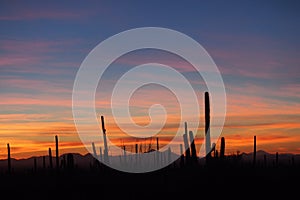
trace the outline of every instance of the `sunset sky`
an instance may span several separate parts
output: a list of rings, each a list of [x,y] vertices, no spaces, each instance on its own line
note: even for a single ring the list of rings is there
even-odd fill
[[[222,75],[227,95],[227,112],[225,125],[221,136],[226,137],[226,153],[252,152],[253,136],[257,135],[257,148],[273,153],[278,152],[300,153],[300,2],[288,0],[256,1],[179,1],[59,1],[53,2],[27,1],[0,1],[0,159],[6,158],[6,144],[10,142],[12,158],[25,158],[35,155],[46,155],[49,147],[55,149],[54,136],[59,135],[61,153],[70,152],[86,153],[75,129],[72,112],[72,92],[75,76],[83,60],[92,49],[102,41],[113,35],[129,29],[141,27],[162,27],[177,30],[191,37],[202,45],[214,60]],[[118,142],[130,144],[136,142],[124,137],[115,125],[108,109],[109,97],[114,82],[127,70],[139,64],[156,61],[171,66],[180,72],[191,81],[201,104],[206,87],[200,75],[195,73],[189,63],[169,53],[156,50],[145,50],[130,53],[121,57],[112,64],[96,94],[98,112],[106,116],[106,126],[108,134]],[[156,103],[165,104],[168,115],[167,123],[162,135],[175,131],[179,111],[172,93],[158,86],[145,87],[132,96],[133,118],[138,124],[145,125],[149,123],[147,108]],[[197,135],[197,149],[202,142],[204,125],[200,119],[201,126]],[[199,107],[203,114],[203,107]]]

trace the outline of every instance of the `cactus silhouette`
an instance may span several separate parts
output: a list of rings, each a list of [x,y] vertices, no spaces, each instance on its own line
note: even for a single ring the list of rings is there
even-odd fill
[[[188,138],[187,124],[186,122],[184,123],[185,127],[185,134],[184,132],[183,137],[185,149],[186,162],[189,164],[190,160],[190,152]]]
[[[157,149],[156,154],[156,163],[158,166],[159,162],[159,139],[157,136],[156,141],[156,151]]]
[[[191,155],[193,162],[197,162],[197,156],[195,143],[194,136],[192,131],[189,131],[190,144],[191,148]]]
[[[183,135],[184,145],[186,150],[185,151],[185,155],[186,163],[189,164],[190,160],[190,153],[188,139],[188,135],[186,134]]]
[[[100,163],[97,156],[96,148],[94,142],[92,142],[92,146],[94,159],[94,165],[95,167],[99,167],[100,165]]]
[[[214,143],[212,143],[212,148],[213,156],[215,159],[216,155],[216,144]]]
[[[126,147],[127,146],[123,145],[123,150],[124,162],[125,166],[127,163],[127,158],[126,151]]]
[[[254,136],[254,140],[253,149],[253,166],[257,165],[256,164],[256,136]]]
[[[277,151],[276,153],[276,168],[278,166],[279,162],[279,156]]]
[[[10,150],[10,146],[8,142],[7,147],[7,153],[8,167],[8,174],[11,174],[11,159]]]
[[[100,153],[99,158],[101,162],[103,161],[102,148],[100,146],[99,151],[99,155]]]
[[[52,157],[52,153],[51,148],[48,149],[49,155],[49,166],[51,170],[53,168]]]
[[[223,136],[221,139],[220,155],[220,159],[224,159],[225,155],[225,139]]]
[[[56,168],[58,171],[59,167],[59,152],[58,141],[58,137],[59,136],[55,135],[55,139],[56,149]]]
[[[94,157],[97,158],[97,155],[95,146],[94,142],[92,142],[92,146]]]
[[[205,123],[205,141],[206,157],[209,159],[211,156],[211,147],[210,130],[210,108],[209,93],[207,92],[205,92]]]
[[[101,122],[103,135],[104,147],[104,162],[109,163],[108,150],[106,135],[106,131],[105,127],[104,116],[101,116]]]

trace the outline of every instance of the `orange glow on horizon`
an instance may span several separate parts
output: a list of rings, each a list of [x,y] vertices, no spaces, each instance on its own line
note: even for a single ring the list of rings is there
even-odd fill
[[[20,159],[37,155],[47,155],[49,146],[54,150],[54,135],[59,135],[61,152],[87,153],[76,131],[76,128],[72,117],[71,104],[71,99],[67,99],[43,96],[38,99],[34,99],[29,96],[13,96],[3,98],[0,104],[4,108],[18,109],[21,108],[22,113],[6,113],[0,114],[0,159],[6,159],[6,144],[10,142],[12,149],[12,157]],[[257,135],[257,149],[261,149],[273,153],[279,151],[293,153],[300,153],[299,145],[300,141],[298,134],[300,130],[299,119],[300,121],[300,104],[296,102],[282,105],[280,101],[271,99],[241,95],[233,95],[228,96],[226,120],[221,137],[224,136],[226,140],[226,153],[230,154],[238,151],[243,152],[251,152],[253,135]],[[178,128],[180,120],[179,110],[176,106],[176,102],[172,102],[167,106],[168,113],[165,126],[158,135],[153,137],[160,137],[160,145],[164,145],[168,143]],[[113,143],[119,146],[125,145],[130,149],[136,142],[143,143],[142,140],[138,141],[122,132],[115,122],[113,117],[109,115],[105,115],[106,126],[108,134]],[[138,110],[137,115],[133,115],[133,121],[140,125],[147,125],[150,121],[147,111],[157,96],[162,97],[164,103],[168,103],[168,95],[159,93],[159,90],[152,90],[156,95],[152,95],[153,99],[133,101],[134,105],[139,106],[142,110]],[[204,129],[204,125],[203,108],[199,107],[201,115],[199,119],[186,119],[189,125],[199,120],[200,127],[198,129],[196,141],[197,150],[198,152],[203,141]],[[110,103],[102,100],[97,102],[96,108],[108,109]],[[46,110],[45,112],[29,113],[25,110],[31,109],[36,106],[39,106]],[[145,95],[142,91],[139,95]],[[103,133],[99,128],[99,134]],[[217,147],[220,145],[218,140]]]

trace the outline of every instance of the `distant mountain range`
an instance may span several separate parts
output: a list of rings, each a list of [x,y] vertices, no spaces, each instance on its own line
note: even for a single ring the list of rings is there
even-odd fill
[[[299,162],[300,160],[300,154],[296,154],[286,153],[280,154],[279,152],[278,157],[278,162],[282,164],[290,164],[290,162]],[[262,150],[258,150],[256,153],[256,158],[258,162],[264,162],[265,156],[266,158],[266,162],[269,163],[275,161],[276,161],[276,154],[272,154],[264,151]],[[253,159],[253,154],[252,152],[250,153],[242,153],[241,155],[243,160],[246,161],[252,161]]]
[[[17,159],[11,158],[11,163],[12,169],[16,171],[21,170],[34,170],[34,158],[36,161],[37,170],[43,168],[43,159],[45,159],[45,168],[49,168],[50,166],[49,156],[40,156],[38,157],[32,157],[25,159]],[[76,153],[72,153],[74,161],[74,166],[77,168],[89,168],[95,163],[95,159],[90,153],[83,155]],[[276,154],[271,154],[262,150],[258,150],[256,154],[256,159],[258,164],[261,164],[265,162],[269,165],[276,163]],[[281,164],[300,164],[300,154],[290,154],[286,153],[284,154],[278,154],[278,162]],[[251,163],[253,160],[253,153],[242,153],[238,155],[226,155],[227,159],[238,159],[245,163]],[[2,173],[7,170],[7,159],[3,159],[5,160],[0,160],[0,172]],[[62,161],[66,159],[67,154],[60,155],[60,165],[62,165]],[[56,166],[55,157],[52,157],[53,169]],[[200,159],[200,164],[202,163],[203,159]],[[119,160],[119,156],[115,156],[115,160],[117,157]],[[178,156],[174,154],[173,156]]]

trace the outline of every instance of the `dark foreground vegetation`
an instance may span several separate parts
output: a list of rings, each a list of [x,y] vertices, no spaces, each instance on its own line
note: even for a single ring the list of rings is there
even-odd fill
[[[17,172],[10,174],[4,173],[0,175],[1,189],[1,194],[15,197],[45,199],[67,198],[68,199],[85,199],[96,196],[100,199],[105,197],[116,198],[120,196],[137,199],[146,198],[157,198],[157,195],[167,195],[172,198],[182,195],[187,198],[196,196],[200,199],[209,193],[212,197],[217,196],[242,199],[250,197],[275,197],[284,196],[285,198],[291,197],[299,192],[300,168],[298,164],[290,165],[271,165],[267,166],[261,165],[254,166],[249,163],[237,162],[230,160],[219,161],[191,166],[178,167],[174,164],[160,170],[153,172],[136,174],[117,171],[100,164],[97,164],[88,168],[75,168],[36,170],[38,171]]]

